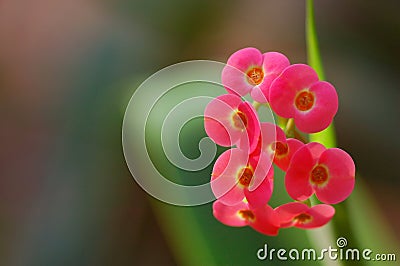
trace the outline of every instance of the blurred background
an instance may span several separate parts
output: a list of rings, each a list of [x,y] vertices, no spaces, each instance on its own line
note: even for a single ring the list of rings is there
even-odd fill
[[[159,265],[198,264],[244,265],[249,262],[255,263],[255,251],[266,242],[289,247],[286,241],[299,232],[295,229],[273,240],[254,233],[249,229],[233,229],[219,224],[212,216],[210,205],[193,208],[169,208],[149,198],[133,180],[124,161],[121,142],[121,128],[124,111],[133,92],[148,76],[168,65],[187,60],[208,59],[224,62],[234,51],[250,45],[264,51],[279,51],[287,55],[292,63],[306,63],[306,51],[304,35],[305,3],[298,0],[203,1],[81,0],[58,1],[50,0],[1,0],[0,5],[0,106],[1,110],[0,189],[0,265]],[[400,126],[399,121],[400,73],[400,4],[397,0],[377,1],[327,1],[316,1],[315,9],[322,56],[327,78],[338,90],[340,105],[336,120],[338,145],[352,155],[367,192],[371,195],[388,232],[394,239],[400,239],[400,216],[398,200],[400,179],[397,162],[400,157]],[[309,246],[307,240],[293,240],[293,245]],[[370,205],[366,204],[359,212],[368,212]]]

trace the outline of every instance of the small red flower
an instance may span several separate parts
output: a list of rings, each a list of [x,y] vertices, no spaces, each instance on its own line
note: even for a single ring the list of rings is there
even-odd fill
[[[217,220],[226,225],[231,226],[237,227],[250,226],[255,230],[263,234],[267,235],[274,236],[278,234],[279,226],[279,219],[277,215],[273,209],[269,205],[265,205],[255,208],[244,202],[239,202],[238,204],[231,206],[227,206],[218,200],[213,203],[213,214]]]
[[[292,226],[305,229],[317,228],[322,226],[329,222],[335,214],[335,210],[331,205],[321,204],[310,207],[305,204],[298,202],[291,202],[293,203],[288,203],[275,208],[276,213],[280,222],[280,227],[283,228],[292,227]]]
[[[239,96],[232,94],[225,94],[213,99],[206,107],[204,117],[205,130],[209,137],[216,143],[222,146],[228,147],[237,144],[249,147],[249,152],[253,151],[256,147],[260,132],[260,126],[257,114],[251,104],[247,102],[243,102]]]
[[[344,200],[350,195],[353,190],[355,182],[355,166],[353,161],[349,154],[342,150],[337,148],[326,149],[322,144],[312,142],[299,149],[293,156],[285,178],[285,185],[288,193],[293,199],[301,201],[308,199],[311,195],[315,193],[318,199],[322,202],[329,204],[335,204]]]
[[[269,52],[262,54],[258,49],[249,47],[239,50],[230,56],[222,73],[222,84],[224,85],[228,92],[233,92],[242,96],[243,96],[250,92],[252,98],[257,101],[263,103],[268,102],[269,89],[275,78],[290,64],[288,59],[283,54],[276,52]]]
[[[266,122],[262,122],[261,125],[261,130],[260,139],[256,151],[260,149],[270,155],[274,162],[278,167],[284,171],[286,171],[293,155],[298,149],[304,145],[301,141],[297,140],[298,139],[287,138],[283,130],[279,127],[274,124]]]
[[[308,133],[313,133],[321,131],[330,125],[338,109],[338,97],[335,89],[330,83],[323,81],[319,81],[317,73],[308,65],[300,64],[295,64],[286,68],[279,77],[275,79],[270,88],[269,96],[271,108],[280,116],[286,118],[294,118],[295,124],[299,130]]]
[[[211,181],[211,187],[216,198],[226,205],[233,205],[237,204],[245,199],[253,206],[258,206],[266,204],[269,200],[272,194],[273,188],[273,167],[271,167],[272,163],[266,154],[256,157],[249,156],[246,152],[237,148],[233,148],[222,153],[215,163],[212,174]]]

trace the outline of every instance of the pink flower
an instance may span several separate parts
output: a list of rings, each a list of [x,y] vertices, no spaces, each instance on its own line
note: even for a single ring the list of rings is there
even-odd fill
[[[302,142],[296,139],[289,138],[287,139],[285,134],[283,130],[279,127],[274,124],[266,122],[262,122],[261,125],[261,130],[260,139],[257,147],[255,151],[260,149],[270,155],[274,162],[278,167],[284,171],[286,171],[290,163],[291,159],[293,155],[298,149],[304,145]]]
[[[277,215],[273,209],[269,205],[265,205],[254,208],[248,204],[244,202],[239,202],[238,204],[231,206],[227,206],[218,200],[213,203],[213,214],[217,220],[226,225],[231,226],[237,227],[250,226],[255,230],[263,234],[267,235],[274,236],[278,234],[279,226],[279,220]]]
[[[308,65],[300,64],[295,64],[286,68],[279,77],[275,79],[270,88],[269,97],[271,107],[279,116],[287,118],[294,118],[295,124],[299,130],[308,133],[313,133],[321,131],[329,126],[338,109],[338,97],[335,89],[330,83],[323,81],[319,81],[317,73]]]
[[[293,203],[288,203],[275,208],[275,211],[278,216],[280,223],[280,227],[285,228],[294,226],[295,227],[306,229],[316,228],[324,225],[330,221],[335,214],[335,210],[331,205],[321,204],[310,207],[305,204],[298,202],[291,202]]]
[[[272,163],[264,152],[260,157],[253,157],[248,155],[247,152],[237,148],[233,148],[222,153],[215,163],[212,174],[211,181],[211,187],[216,198],[226,205],[235,205],[244,200],[245,198],[252,206],[258,206],[266,204],[269,200],[272,194],[273,188],[273,167],[271,167]]]
[[[321,202],[329,204],[336,204],[346,199],[351,193],[354,187],[355,181],[355,166],[351,157],[343,150],[336,148],[327,149],[321,144],[312,142],[299,149],[293,156],[285,178],[285,185],[288,193],[294,200],[303,201],[307,199],[314,193]]]
[[[224,85],[228,92],[234,92],[242,96],[243,96],[250,92],[252,98],[257,101],[264,103],[268,101],[269,89],[271,84],[276,77],[290,64],[288,59],[283,54],[276,52],[270,52],[262,54],[259,50],[249,47],[240,50],[231,55],[227,62],[227,64],[222,73],[222,84]]]
[[[254,109],[251,104],[247,102],[243,102],[239,96],[232,94],[225,94],[213,99],[206,107],[204,116],[205,122],[205,129],[209,137],[217,144],[224,146],[232,146],[236,144],[249,147],[249,152],[255,149],[260,132],[260,127],[258,117]]]

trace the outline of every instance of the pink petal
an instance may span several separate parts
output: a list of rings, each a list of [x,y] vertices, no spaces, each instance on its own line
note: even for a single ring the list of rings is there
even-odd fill
[[[293,156],[285,177],[285,186],[289,195],[296,200],[303,201],[309,198],[314,192],[314,191],[309,181],[311,171],[315,165],[314,160],[310,151],[306,145],[298,150]]]
[[[276,212],[279,218],[281,228],[282,227],[289,227],[293,225],[293,220],[296,216],[309,210],[309,207],[305,204],[298,202],[292,202],[290,203],[284,204],[276,208],[275,209],[275,213]]]
[[[285,142],[286,140],[286,135],[285,133],[279,126],[275,125],[276,137],[276,141],[278,141]]]
[[[274,162],[278,167],[284,171],[288,171],[287,170],[290,164],[292,158],[295,152],[299,149],[305,145],[300,141],[296,139],[288,138],[290,139],[287,139],[286,143],[288,146],[288,152],[285,156],[281,157],[274,156]]]
[[[278,207],[275,210],[279,218],[282,227],[289,227],[294,226],[300,228],[307,229],[319,227],[324,225],[330,221],[334,215],[335,211],[333,207],[329,205],[323,204],[316,205],[310,208],[306,204],[297,202],[291,202]],[[311,220],[307,222],[301,223],[303,222],[296,221],[296,217],[301,214],[305,214],[311,216]]]
[[[296,227],[301,228],[308,229],[320,227],[326,224],[331,220],[335,213],[335,209],[332,206],[324,204],[318,204],[320,205],[316,205],[309,209],[306,213],[312,217],[312,221],[305,223],[299,223],[295,225]]]
[[[217,200],[213,204],[213,214],[216,219],[225,225],[238,227],[245,226],[247,225],[247,221],[240,216],[239,211],[248,209],[247,204],[243,202],[241,202],[233,206],[228,206]]]
[[[247,74],[237,68],[234,67],[229,65],[226,65],[222,71],[222,75],[221,78],[222,84],[228,92],[228,93],[237,94],[241,96],[243,96],[250,92],[254,86],[247,81]]]
[[[223,202],[228,202],[232,206],[232,197],[234,201],[240,197],[240,192],[243,195],[242,200],[244,196],[242,189],[241,192],[236,189],[238,181],[238,176],[241,172],[243,168],[247,166],[248,158],[248,154],[240,149],[234,148],[224,152],[219,156],[214,165],[210,183],[213,193],[217,199],[224,197]],[[229,195],[225,197],[224,196],[229,193]]]
[[[249,160],[249,164],[253,167],[254,171],[253,177],[248,187],[249,191],[252,191],[256,189],[263,181],[266,177],[273,178],[273,172],[272,161],[270,157],[267,153],[263,152],[261,152],[260,156],[254,157],[250,157]]]
[[[261,68],[263,58],[261,52],[255,48],[250,47],[239,50],[230,56],[227,62],[227,66],[223,69],[222,74],[222,83],[226,88],[229,92],[233,91],[242,96],[248,93],[254,86],[247,81],[247,71],[253,66],[260,66]]]
[[[217,144],[221,146],[227,147],[231,146],[235,142],[236,138],[239,138],[239,132],[238,134],[234,134],[232,139],[223,123],[219,122],[216,120],[209,117],[205,117],[204,120],[204,125],[207,135]]]
[[[272,195],[273,189],[273,176],[274,174],[272,166],[266,177],[262,180],[261,184],[251,191],[248,188],[244,189],[244,193],[247,200],[252,207],[258,207],[267,204],[270,199]]]
[[[262,151],[266,152],[272,158],[273,154],[273,150],[271,148],[271,144],[275,142],[277,137],[277,133],[279,129],[281,131],[283,132],[279,132],[279,137],[285,140],[285,135],[283,131],[278,127],[274,124],[267,122],[263,122],[261,123],[260,124],[260,136],[257,143],[257,147],[254,150],[252,154],[257,155]],[[245,150],[247,149],[244,145],[243,147],[239,147]]]
[[[238,184],[232,188],[225,194],[219,198],[218,198],[221,203],[222,203],[229,206],[235,205],[241,202],[245,199],[244,188]]]
[[[328,127],[336,113],[338,109],[338,97],[335,88],[329,83],[324,81],[320,81],[315,83],[310,87],[309,91],[314,93],[314,106],[310,110],[306,111],[301,111],[296,109],[295,119],[295,123],[299,130],[308,133],[313,133],[321,131]]]
[[[294,116],[297,110],[295,107],[294,102],[296,94],[303,89],[310,88],[312,84],[318,81],[318,76],[314,70],[310,66],[302,64],[295,64],[288,67],[275,79],[271,85],[269,95],[269,99],[271,107],[276,113],[278,115],[287,118],[295,117]]]
[[[336,148],[331,148],[322,153],[318,163],[323,165],[328,168],[329,175],[328,182],[325,186],[321,187],[315,187],[316,195],[320,201],[330,204],[335,204],[340,202],[346,199],[350,195],[354,188],[355,182],[355,166],[351,156],[344,151],[340,149]]]
[[[262,88],[263,87],[268,85],[262,85],[264,84],[264,80],[262,83],[258,85],[253,87],[250,92],[250,94],[253,100],[254,100],[261,103],[266,103],[268,102],[268,98],[266,94],[263,93]],[[269,88],[268,86],[268,90],[269,92]]]
[[[310,151],[314,161],[314,163],[317,163],[321,155],[327,149],[320,143],[316,142],[313,142],[306,144],[307,147],[309,151]]]
[[[274,124],[267,122],[264,122],[260,123],[260,139],[259,140],[257,149],[261,150],[266,153],[272,158],[273,156],[273,151],[271,145],[277,141],[277,137],[281,141],[285,141],[286,140],[285,133],[279,127]]]
[[[248,147],[247,153],[251,153],[256,149],[258,141],[260,134],[260,123],[258,118],[257,113],[252,105],[248,102],[243,102],[239,105],[238,110],[241,111],[247,118],[247,123],[246,130],[242,133],[239,141],[237,144],[238,147],[242,149],[246,150],[246,147]]]
[[[209,137],[217,144],[223,146],[231,146],[238,141],[241,135],[241,130],[233,127],[232,122],[232,114],[239,106],[242,102],[240,97],[232,94],[225,94],[227,95],[222,95],[212,100],[206,107],[204,116],[205,130]]]
[[[286,68],[290,65],[290,63],[287,57],[281,53],[277,52],[268,52],[263,54],[263,67],[266,73],[269,74],[277,76]]]
[[[263,56],[259,50],[255,48],[249,47],[237,51],[230,56],[227,62],[227,64],[236,68],[245,73],[250,67],[255,66],[261,66],[263,61]]]
[[[273,209],[268,205],[264,205],[263,207],[255,208],[256,209],[251,209],[255,215],[256,218],[255,221],[249,224],[253,229],[263,234],[267,235],[274,236],[278,234],[280,224],[279,223],[279,219],[277,215]]]
[[[336,90],[333,85],[325,81],[320,81],[315,83],[310,87],[309,91],[314,93],[316,97],[316,104],[314,108],[320,109],[325,115],[330,116],[334,116],[336,113],[338,109],[338,96]]]
[[[262,83],[257,86],[264,97],[257,97],[258,99],[254,98],[252,93],[253,99],[259,102],[267,102],[269,97],[269,89],[273,81],[281,74],[284,69],[290,65],[290,63],[286,56],[280,53],[276,52],[269,52],[263,54],[263,62],[264,78]]]

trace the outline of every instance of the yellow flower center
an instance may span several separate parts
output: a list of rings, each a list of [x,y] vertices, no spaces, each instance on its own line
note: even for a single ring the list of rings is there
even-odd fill
[[[311,177],[310,178],[312,183],[316,185],[321,185],[325,183],[328,179],[328,172],[326,168],[320,165],[318,165],[312,170],[311,175]]]
[[[244,186],[247,187],[248,187],[252,179],[253,175],[254,174],[252,169],[250,167],[246,167],[242,169],[241,175],[239,179],[239,183]]]
[[[310,222],[312,220],[312,216],[309,215],[305,213],[304,213],[297,215],[294,219],[293,218],[294,222],[300,223],[302,224]]]
[[[242,112],[238,110],[233,114],[233,116],[232,118],[234,127],[238,128],[239,129],[245,129],[247,126],[248,120],[246,115]]]
[[[272,145],[272,149],[275,153],[276,156],[280,157],[287,154],[288,152],[288,145],[279,141],[277,142],[276,142]]]
[[[253,67],[246,73],[247,75],[247,79],[249,83],[253,85],[257,85],[261,83],[262,82],[264,77],[264,73],[262,69],[263,68],[257,67]]]
[[[298,110],[303,111],[307,111],[311,109],[313,107],[315,98],[314,97],[313,93],[312,93],[308,91],[301,91],[297,96],[295,100],[295,104]]]
[[[242,218],[246,220],[251,220],[252,222],[255,218],[255,217],[254,213],[250,210],[241,210],[240,209],[239,214]]]

